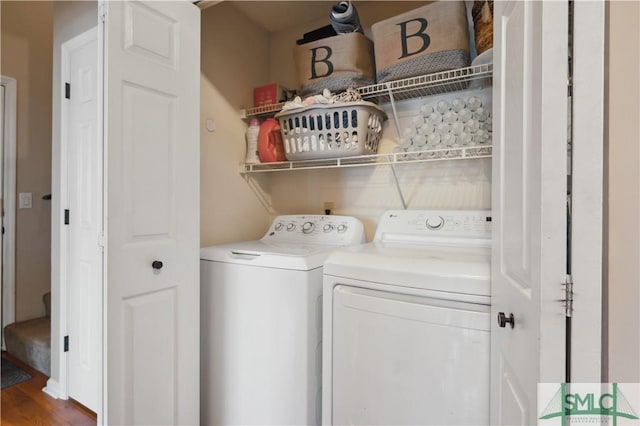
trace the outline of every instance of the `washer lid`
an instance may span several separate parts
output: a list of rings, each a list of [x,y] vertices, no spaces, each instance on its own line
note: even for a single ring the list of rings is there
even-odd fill
[[[275,268],[284,269],[301,270],[305,271],[320,267],[332,251],[337,247],[333,245],[320,245],[293,243],[269,242],[262,240],[233,243],[202,248],[200,252],[201,260]]]
[[[446,292],[490,296],[490,248],[443,245],[429,245],[419,244],[375,242],[367,244],[338,249],[331,254],[324,265],[324,274],[364,281]]]

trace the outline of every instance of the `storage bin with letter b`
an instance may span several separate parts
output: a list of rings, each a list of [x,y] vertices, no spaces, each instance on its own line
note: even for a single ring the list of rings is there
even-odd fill
[[[377,79],[378,83],[469,66],[469,35],[466,10],[464,1],[438,1],[374,24],[372,30],[375,48],[375,58]]]
[[[374,55],[372,42],[361,33],[353,33],[341,34],[297,46],[295,52],[296,67],[301,97],[320,93],[326,88],[335,93],[341,92],[351,87],[357,87],[375,84],[375,76]]]

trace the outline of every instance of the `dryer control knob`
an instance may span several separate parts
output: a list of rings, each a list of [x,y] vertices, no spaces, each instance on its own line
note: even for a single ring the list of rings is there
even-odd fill
[[[312,222],[305,222],[303,225],[302,230],[304,234],[307,234],[312,232],[315,226],[316,225]]]
[[[276,224],[274,228],[276,231],[280,231],[283,227],[285,225],[281,222],[280,222]]]
[[[323,230],[326,234],[327,233],[331,232],[334,228],[334,226],[330,224],[326,224],[325,226],[324,224]]]
[[[342,224],[337,227],[337,231],[340,233],[342,233],[346,232],[347,228],[347,225]]]
[[[294,223],[289,223],[286,228],[288,230],[286,231],[291,231],[295,230],[296,226]]]
[[[426,220],[426,227],[431,230],[437,230],[441,229],[444,225],[444,219],[440,216],[431,216],[433,217],[428,217]]]

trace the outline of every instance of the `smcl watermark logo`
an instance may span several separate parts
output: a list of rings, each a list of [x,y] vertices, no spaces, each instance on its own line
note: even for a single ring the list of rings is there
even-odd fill
[[[540,383],[538,387],[538,416],[540,425],[556,425],[579,424],[606,424],[614,426],[640,425],[640,420],[637,413],[640,409],[640,383]]]

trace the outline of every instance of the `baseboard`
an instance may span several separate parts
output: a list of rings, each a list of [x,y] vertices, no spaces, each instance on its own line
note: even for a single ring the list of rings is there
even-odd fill
[[[41,390],[50,396],[56,399],[67,399],[66,397],[62,395],[59,383],[55,380],[51,378],[50,377],[47,381],[46,386]]]

